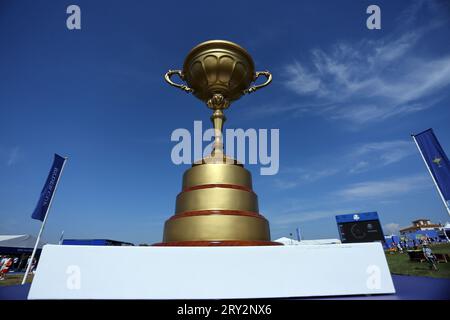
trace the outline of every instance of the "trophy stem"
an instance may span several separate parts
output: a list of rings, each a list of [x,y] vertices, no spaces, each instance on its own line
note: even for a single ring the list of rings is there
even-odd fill
[[[213,146],[211,155],[214,157],[221,156],[223,156],[224,152],[223,143],[223,125],[226,120],[226,118],[222,110],[223,109],[216,109],[211,117],[211,120],[213,124],[215,133],[215,140]]]

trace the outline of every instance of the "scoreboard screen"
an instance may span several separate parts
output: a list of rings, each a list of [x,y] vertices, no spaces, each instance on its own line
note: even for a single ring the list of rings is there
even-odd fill
[[[371,212],[367,213],[362,213],[343,215],[336,216],[336,220],[340,237],[342,243],[350,243],[367,242],[384,241],[384,236],[377,212]]]

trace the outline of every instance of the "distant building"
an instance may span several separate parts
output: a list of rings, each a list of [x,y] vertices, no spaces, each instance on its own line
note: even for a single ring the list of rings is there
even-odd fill
[[[445,231],[445,227],[441,224],[437,224],[431,223],[430,219],[418,219],[412,222],[412,226],[407,227],[399,230],[401,236],[405,237],[411,240],[416,239],[430,238],[436,241],[449,241],[448,236]]]
[[[37,238],[31,235],[27,234],[23,234],[21,235],[0,235],[0,256],[8,255],[19,258],[15,264],[14,262],[13,269],[16,271],[24,271],[27,265],[27,261],[31,255],[36,242]],[[42,248],[46,244],[42,241],[39,241],[37,248],[35,258],[39,260]]]
[[[415,233],[418,231],[434,230],[437,231],[443,228],[441,224],[434,224],[428,219],[419,219],[411,222],[414,225],[399,230],[401,235],[406,235],[411,233]]]

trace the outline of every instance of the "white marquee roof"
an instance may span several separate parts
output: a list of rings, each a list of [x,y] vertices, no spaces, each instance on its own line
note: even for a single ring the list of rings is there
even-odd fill
[[[333,244],[340,244],[341,242],[340,240],[336,239],[324,239],[304,240],[298,241],[290,238],[284,237],[283,237],[276,240],[275,241],[275,242],[279,242],[284,244],[285,245],[312,245]]]
[[[37,239],[33,236],[28,234],[23,234],[21,235],[0,235],[0,247],[24,248],[34,248],[35,243]],[[40,241],[38,247],[40,250],[45,243],[45,242]]]

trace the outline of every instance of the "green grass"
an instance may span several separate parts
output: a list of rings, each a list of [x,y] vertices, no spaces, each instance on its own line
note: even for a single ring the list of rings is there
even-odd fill
[[[437,265],[439,270],[437,271],[429,269],[429,264],[426,262],[414,262],[410,261],[407,253],[406,252],[402,254],[398,253],[390,254],[386,252],[386,256],[389,267],[392,274],[408,275],[417,276],[424,276],[438,278],[450,278],[450,262],[446,263],[438,263]],[[434,254],[435,253],[445,253],[450,254],[450,244],[439,244],[430,246]]]
[[[18,275],[11,273],[13,274],[7,274],[4,280],[0,280],[0,286],[17,285],[21,284],[23,278],[23,274]],[[26,283],[31,283],[32,280],[34,275],[30,274],[27,279]]]

